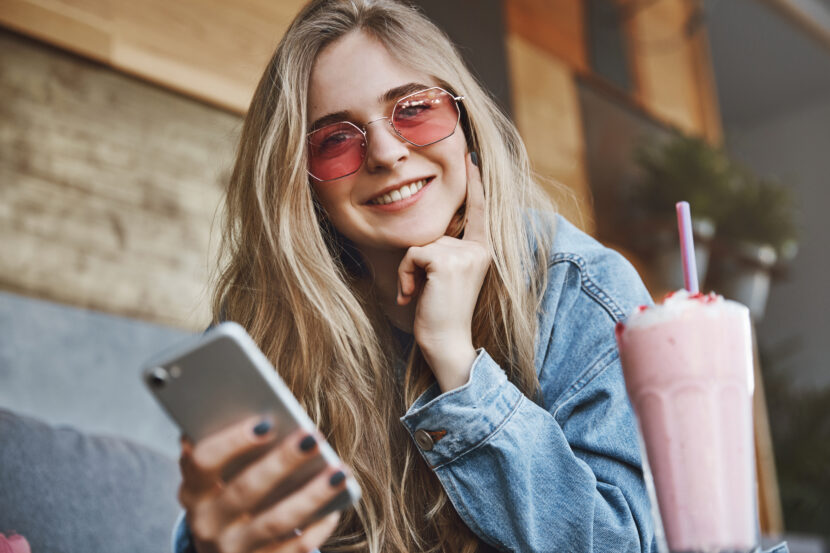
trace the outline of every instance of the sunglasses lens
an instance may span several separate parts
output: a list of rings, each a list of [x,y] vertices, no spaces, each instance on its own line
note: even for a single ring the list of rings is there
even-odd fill
[[[448,93],[436,87],[401,99],[395,106],[392,117],[394,127],[399,134],[408,141],[418,146],[425,146],[441,140],[453,134],[459,119],[459,113],[454,98]]]
[[[365,143],[363,134],[353,124],[343,122],[325,126],[313,132],[308,136],[309,154],[309,171],[311,175],[320,180],[330,180],[342,177],[357,171],[361,166],[365,152]]]

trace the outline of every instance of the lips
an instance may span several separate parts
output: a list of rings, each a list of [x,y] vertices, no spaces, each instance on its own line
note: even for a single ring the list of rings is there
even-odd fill
[[[388,187],[368,201],[367,204],[372,205],[384,205],[398,201],[409,197],[415,194],[427,184],[434,177],[426,177],[409,181]]]

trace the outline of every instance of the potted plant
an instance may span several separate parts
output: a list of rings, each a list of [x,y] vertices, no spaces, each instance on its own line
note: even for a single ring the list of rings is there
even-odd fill
[[[764,313],[773,270],[790,262],[797,252],[797,232],[795,224],[795,203],[791,190],[777,180],[759,177],[746,167],[735,166],[733,170],[734,177],[732,191],[725,199],[717,221],[715,268],[716,285],[719,292],[748,306],[754,319],[760,320]]]
[[[637,239],[633,245],[650,262],[653,272],[651,282],[654,293],[682,288],[684,284],[675,212],[675,204],[679,201],[688,201],[691,206],[696,260],[700,281],[704,282],[709,259],[709,246],[716,229],[716,221],[722,218],[723,197],[727,195],[732,184],[731,165],[728,158],[721,149],[711,145],[702,138],[677,133],[668,139],[643,143],[635,151],[635,160],[641,172],[641,177],[633,188],[631,196]]]

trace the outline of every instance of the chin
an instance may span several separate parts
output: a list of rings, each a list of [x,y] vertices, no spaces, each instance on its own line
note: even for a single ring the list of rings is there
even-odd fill
[[[402,249],[417,246],[424,246],[435,241],[444,235],[443,229],[433,228],[421,229],[415,232],[404,232],[398,234],[386,243],[394,249]]]

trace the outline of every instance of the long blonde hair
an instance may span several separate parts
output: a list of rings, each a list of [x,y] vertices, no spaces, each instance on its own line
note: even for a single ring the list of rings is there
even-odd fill
[[[493,262],[483,285],[473,319],[474,346],[484,347],[521,391],[534,399],[539,385],[533,362],[538,308],[546,282],[547,257],[552,239],[552,205],[532,179],[527,154],[515,128],[470,74],[448,38],[417,10],[390,0],[314,0],[304,7],[287,30],[258,85],[244,123],[235,164],[227,192],[220,269],[213,299],[214,319],[234,320],[246,327],[355,476],[364,492],[357,509],[346,512],[324,550],[410,553],[414,551],[473,552],[479,543],[457,515],[438,479],[419,454],[399,419],[410,405],[435,380],[416,346],[407,359],[404,382],[397,380],[390,327],[374,299],[359,286],[361,263],[352,245],[332,227],[316,201],[306,171],[307,96],[309,79],[315,58],[324,47],[350,32],[363,31],[378,39],[398,61],[431,76],[449,90],[464,95],[463,128],[470,148],[478,153],[487,203],[486,223]],[[457,224],[447,234],[459,236],[463,225]]]

